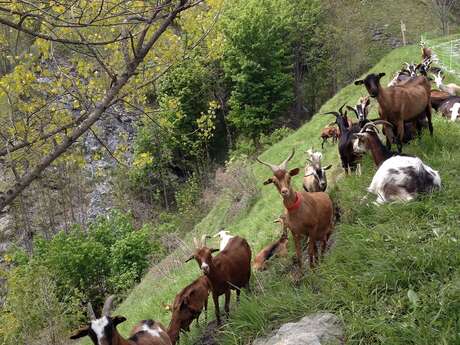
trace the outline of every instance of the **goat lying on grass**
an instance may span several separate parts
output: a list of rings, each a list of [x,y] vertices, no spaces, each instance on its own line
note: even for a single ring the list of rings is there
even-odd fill
[[[426,165],[417,157],[396,154],[388,150],[381,142],[376,133],[377,129],[373,123],[368,123],[359,133],[355,134],[353,146],[357,152],[370,151],[378,168],[367,191],[377,195],[376,204],[382,204],[387,202],[398,201],[406,202],[414,199],[418,193],[430,193],[440,188],[441,184],[441,180],[438,172]]]

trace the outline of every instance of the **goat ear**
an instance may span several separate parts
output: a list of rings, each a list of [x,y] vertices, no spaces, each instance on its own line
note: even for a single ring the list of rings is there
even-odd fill
[[[115,327],[119,324],[127,320],[125,317],[117,315],[112,318],[112,321]]]
[[[187,308],[189,300],[187,296],[182,300],[182,301],[179,308],[181,310],[185,310],[183,309]]]
[[[267,185],[273,183],[273,179],[271,178],[269,178],[262,184]]]
[[[89,326],[85,326],[74,332],[70,337],[70,339],[77,339],[88,335],[89,330]]]
[[[383,73],[379,73],[378,76],[380,78],[381,78],[386,75],[386,74],[382,72]]]
[[[300,169],[299,168],[295,168],[291,170],[290,169],[289,174],[292,176],[294,176],[298,174]]]
[[[370,105],[370,98],[367,98],[365,105],[366,107]]]
[[[214,253],[219,251],[219,249],[214,248],[209,250],[211,251],[209,252]]]
[[[322,169],[326,170],[329,170],[332,166],[332,164],[330,164]]]
[[[362,80],[358,80],[353,83],[356,85],[360,85],[364,83],[364,81]]]

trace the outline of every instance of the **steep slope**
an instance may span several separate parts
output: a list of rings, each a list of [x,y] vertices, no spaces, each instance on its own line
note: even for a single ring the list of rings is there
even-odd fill
[[[435,136],[431,139],[428,134],[405,148],[406,153],[416,154],[440,173],[443,181],[442,191],[405,205],[397,204],[378,207],[359,203],[375,171],[368,156],[364,161],[364,176],[340,178],[331,190],[332,197],[339,201],[344,212],[343,221],[337,228],[333,247],[316,272],[308,271],[300,283],[294,283],[290,272],[291,258],[273,264],[268,272],[253,275],[253,292],[244,298],[238,307],[232,304],[231,318],[218,334],[219,344],[247,344],[259,334],[266,334],[275,326],[314,311],[325,310],[335,313],[344,320],[348,344],[451,344],[459,340],[460,280],[460,259],[458,243],[460,235],[460,219],[458,163],[460,159],[460,124],[450,124],[435,114]],[[153,269],[125,300],[115,313],[127,316],[128,321],[119,327],[125,335],[137,319],[154,318],[167,324],[170,317],[161,304],[171,301],[176,293],[200,274],[196,263],[179,264],[186,253],[177,251],[177,261],[173,257],[157,269]],[[275,237],[279,230],[271,221],[283,211],[279,195],[273,186],[262,187],[261,195],[251,209],[227,227],[229,231],[247,238],[255,253]],[[289,166],[304,166],[304,149],[313,146],[320,147],[319,130],[334,119],[330,116],[318,115],[289,137],[276,144],[261,155],[262,159],[273,162],[281,162],[294,146],[297,153]],[[385,84],[403,61],[419,60],[419,47],[411,46],[395,50],[382,59],[370,72],[386,72]],[[213,232],[220,227],[229,204],[224,197],[184,242],[191,244],[191,237]],[[365,93],[363,88],[352,85],[346,87],[322,107],[320,113],[336,109],[344,103],[353,104]],[[336,145],[325,145],[325,162],[334,164],[332,175],[337,176],[340,171]],[[202,328],[192,327],[192,333],[181,337],[181,344],[198,343]],[[266,167],[253,163],[253,171],[261,184],[270,175]],[[372,102],[371,118],[376,116],[376,103]],[[296,177],[293,182],[298,189],[301,185],[301,177]],[[214,310],[211,302],[209,318],[213,318]]]

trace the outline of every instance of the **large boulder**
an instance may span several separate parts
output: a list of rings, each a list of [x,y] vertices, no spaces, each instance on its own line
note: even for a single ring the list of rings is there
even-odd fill
[[[344,344],[343,331],[342,323],[335,314],[327,313],[316,313],[302,318],[299,322],[283,324],[274,335],[268,338],[258,339],[254,341],[253,345],[339,345]]]

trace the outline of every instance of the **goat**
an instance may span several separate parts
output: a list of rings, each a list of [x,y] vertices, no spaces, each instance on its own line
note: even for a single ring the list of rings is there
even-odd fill
[[[349,126],[347,117],[347,113],[343,114],[342,110],[345,105],[341,105],[338,112],[328,112],[324,114],[333,114],[336,118],[336,123],[340,129],[341,135],[339,139],[338,149],[342,164],[343,170],[344,168],[346,174],[356,170],[359,175],[360,173],[360,166],[359,161],[362,157],[353,151],[352,140],[352,134],[358,132],[359,132],[359,126],[357,127]]]
[[[212,237],[220,237],[220,251],[223,251],[228,243],[229,240],[235,236],[230,235],[229,231],[223,230],[221,230],[216,234]]]
[[[189,326],[196,318],[197,322],[204,307],[205,312],[207,311],[209,291],[211,290],[211,286],[209,280],[206,276],[200,276],[200,277],[180,291],[176,296],[172,306],[168,306],[172,313],[171,320],[167,330],[169,336],[173,345],[178,341],[180,332],[182,330],[189,331]]]
[[[224,250],[219,252],[214,258],[211,254],[219,250],[206,247],[204,235],[201,243],[194,239],[196,248],[195,252],[185,262],[195,259],[202,271],[208,278],[211,284],[212,295],[215,308],[216,318],[219,325],[221,323],[218,299],[220,295],[225,294],[225,305],[224,309],[227,315],[229,314],[230,295],[232,289],[236,291],[238,302],[242,287],[249,288],[249,282],[251,274],[251,250],[249,245],[244,238],[237,236],[230,239]]]
[[[353,150],[359,154],[363,154],[369,150],[374,160],[376,167],[379,167],[383,161],[395,155],[397,153],[392,152],[385,147],[380,140],[377,134],[379,132],[375,125],[382,124],[387,124],[392,125],[387,122],[382,120],[378,120],[376,121],[367,123],[361,130],[360,132],[353,135]],[[370,129],[375,129],[376,133],[375,131]]]
[[[367,118],[369,112],[370,100],[368,96],[366,96],[360,98],[358,104],[354,107],[346,106],[349,110],[354,112],[358,120],[359,127],[361,128],[369,121]]]
[[[323,150],[324,146],[324,143],[326,143],[328,138],[332,138],[333,145],[336,142],[340,135],[340,130],[334,126],[335,122],[331,124],[322,129],[320,136],[323,140],[321,146]]]
[[[450,95],[455,96],[460,96],[460,88],[457,84],[451,83],[446,85],[442,83],[445,77],[444,75],[443,77],[441,72],[437,72],[439,73],[435,76],[435,82],[437,87],[442,91],[446,92]]]
[[[386,73],[379,73],[378,75],[370,74],[363,80],[359,80],[355,81],[355,85],[359,85],[364,84],[371,97],[376,98],[379,104],[379,112],[380,118],[392,124],[396,129],[396,136],[391,127],[387,125],[385,127],[385,134],[387,138],[387,146],[391,146],[391,142],[396,141],[399,153],[401,151],[404,138],[404,122],[408,121],[416,122],[417,129],[420,135],[421,129],[421,124],[416,120],[424,114],[428,121],[428,127],[431,135],[433,135],[433,127],[431,119],[430,84],[425,77],[417,77],[401,86],[396,86],[385,88],[380,85],[380,80]]]
[[[430,193],[440,188],[441,184],[439,173],[423,163],[418,157],[412,157],[408,156],[396,155],[384,161],[377,170],[367,191],[377,195],[376,204],[382,204],[386,202],[397,201],[412,201],[418,193]]]
[[[460,109],[459,111],[460,103],[460,97],[456,96],[452,96],[444,91],[431,90],[431,100],[432,108],[439,112],[444,116],[449,118],[450,116],[451,121],[455,122],[459,115]]]
[[[266,269],[267,261],[271,258],[275,256],[287,256],[288,252],[287,246],[288,244],[288,238],[287,227],[285,223],[285,216],[281,216],[273,222],[282,224],[282,234],[280,238],[276,241],[268,245],[261,250],[256,256],[253,262],[253,269],[256,270],[261,271]]]
[[[312,148],[307,151],[309,158],[307,158],[307,163],[305,167],[305,172],[303,180],[303,188],[308,192],[323,192],[326,190],[327,186],[326,170],[330,169],[332,166],[331,164],[323,168],[321,164],[322,155],[321,152],[314,152]]]
[[[376,204],[382,204],[389,201],[410,201],[419,193],[431,192],[440,187],[441,181],[438,172],[425,165],[418,157],[397,154],[390,151],[383,145],[377,135],[374,131],[369,131],[367,127],[372,127],[376,129],[375,125],[383,122],[382,121],[374,123],[368,123],[360,133],[355,134],[354,145],[354,149],[360,152],[366,151],[371,151],[375,164],[378,169],[372,180],[371,184],[367,190],[377,196]]]
[[[269,167],[273,173],[273,176],[267,179],[263,185],[274,184],[282,198],[285,209],[285,221],[288,228],[290,229],[294,239],[299,268],[301,271],[303,266],[301,248],[301,240],[302,236],[309,238],[308,251],[310,267],[313,268],[318,257],[316,245],[316,241],[321,241],[321,253],[325,252],[328,240],[333,230],[333,206],[329,195],[323,192],[312,193],[302,192],[295,192],[291,184],[291,177],[297,175],[301,169],[297,168],[287,171],[287,163],[294,157],[295,150],[293,149],[291,154],[279,165],[263,162],[257,158],[258,162]]]
[[[144,320],[139,322],[133,329],[130,334],[130,338],[126,339],[120,335],[116,327],[127,319],[122,316],[110,317],[110,310],[115,296],[111,295],[106,300],[103,307],[101,318],[96,318],[94,311],[90,303],[88,303],[88,313],[91,321],[86,325],[82,327],[71,335],[69,339],[77,339],[88,335],[92,341],[96,345],[114,344],[121,345],[172,345],[169,337],[163,325],[153,320]]]

